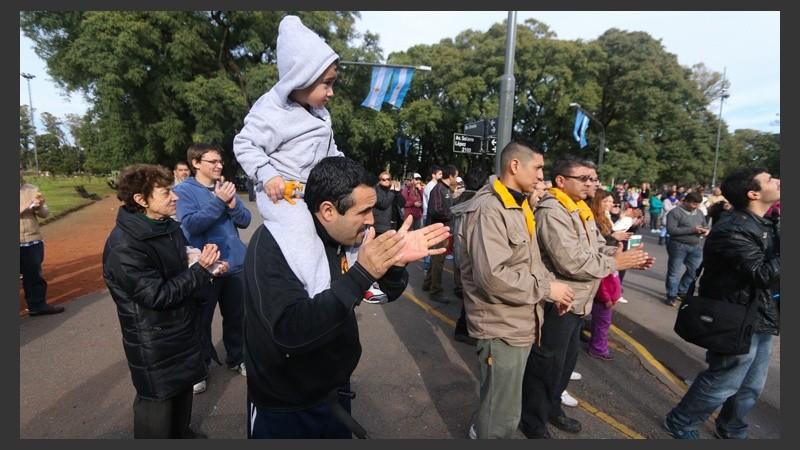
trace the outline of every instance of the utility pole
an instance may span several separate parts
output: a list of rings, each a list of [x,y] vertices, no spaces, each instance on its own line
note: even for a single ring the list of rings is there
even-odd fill
[[[31,127],[33,131],[33,146],[35,158],[36,174],[38,176],[40,172],[39,171],[38,153],[36,143],[36,129],[34,121],[34,112],[32,104],[32,99],[30,81],[32,79],[36,76],[28,73],[19,73],[22,77],[26,78],[28,87],[29,95],[29,108]]]
[[[511,141],[511,135],[513,116],[513,104],[515,81],[514,72],[514,65],[516,34],[516,11],[508,11],[505,63],[505,72],[501,80],[500,89],[497,142],[497,149],[495,157],[495,172],[499,177],[501,170],[501,159],[502,149]]]
[[[719,149],[721,129],[722,111],[724,100],[729,97],[725,84],[726,68],[724,68],[722,82],[721,86],[720,101],[720,107],[718,119],[718,128],[716,141],[715,154],[713,169],[712,182],[711,186],[712,188],[716,187],[717,172],[717,168],[719,153]]]

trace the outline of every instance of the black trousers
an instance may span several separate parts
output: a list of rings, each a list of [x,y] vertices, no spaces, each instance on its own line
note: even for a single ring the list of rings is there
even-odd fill
[[[133,406],[134,418],[134,439],[170,438],[176,439],[185,438],[195,438],[195,433],[190,428],[193,397],[192,385],[186,389],[168,400],[156,401],[143,399],[137,395],[134,400]]]
[[[212,336],[212,324],[217,304],[219,304],[220,312],[222,319],[222,340],[226,353],[225,362],[228,367],[235,367],[244,361],[244,304],[243,271],[233,274],[213,279],[211,283],[207,284],[198,292],[197,296],[205,299],[199,308],[200,328],[204,345],[211,347],[207,349],[209,355],[216,355],[213,345]],[[206,362],[209,366],[212,358],[208,356]]]
[[[42,272],[42,265],[44,257],[44,243],[40,242],[34,245],[19,248],[20,254],[20,273],[22,277],[23,288],[29,311],[37,311],[46,308],[46,295],[48,283],[43,277]]]
[[[547,302],[545,307],[544,322],[542,327],[541,346],[534,344],[528,358],[523,379],[521,420],[519,428],[526,436],[542,434],[547,430],[547,417],[558,417],[564,415],[560,399],[561,393],[565,390],[577,362],[581,324],[581,317],[571,312],[559,316],[557,308],[553,303]]]

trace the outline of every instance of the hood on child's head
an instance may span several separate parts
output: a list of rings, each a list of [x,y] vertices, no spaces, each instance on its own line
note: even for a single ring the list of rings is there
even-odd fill
[[[317,34],[302,24],[298,16],[287,15],[282,20],[279,26],[276,51],[279,80],[275,87],[280,89],[280,93],[285,99],[293,90],[308,88],[334,62],[339,58],[335,51]]]

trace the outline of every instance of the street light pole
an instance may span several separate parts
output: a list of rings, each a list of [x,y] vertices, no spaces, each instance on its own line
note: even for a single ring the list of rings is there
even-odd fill
[[[712,188],[716,187],[717,169],[718,160],[721,129],[722,111],[724,100],[729,97],[729,95],[725,86],[725,80],[726,68],[724,68],[723,73],[721,94],[720,95],[720,107],[718,119],[718,126],[714,159],[712,181],[711,186]]]
[[[605,129],[602,123],[597,119],[589,112],[582,107],[579,103],[573,102],[568,106],[575,107],[581,111],[589,117],[593,121],[599,124],[601,128],[601,141],[598,152],[598,167],[603,164],[603,159],[604,155],[606,138]]]
[[[497,149],[495,157],[495,173],[499,176],[501,172],[501,163],[502,149],[511,141],[515,84],[514,69],[514,60],[516,36],[516,11],[509,11],[507,22],[507,29],[505,55],[505,66],[504,73],[501,79],[500,84],[499,113],[497,139]]]
[[[36,174],[38,176],[40,172],[39,171],[38,152],[36,146],[36,130],[34,120],[34,115],[32,103],[30,80],[36,76],[28,73],[19,73],[22,77],[26,78],[28,87],[29,95],[29,103],[31,127],[33,131],[33,145],[35,158]]]

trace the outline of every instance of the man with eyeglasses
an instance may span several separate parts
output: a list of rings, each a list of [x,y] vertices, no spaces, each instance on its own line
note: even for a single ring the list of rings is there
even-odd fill
[[[212,319],[218,302],[222,319],[222,338],[226,353],[225,362],[228,368],[246,376],[244,360],[244,315],[243,292],[243,268],[246,246],[241,239],[237,230],[247,228],[251,221],[251,213],[238,196],[233,182],[223,181],[222,170],[224,164],[219,147],[206,143],[195,143],[187,151],[187,159],[194,168],[195,176],[187,178],[173,189],[180,199],[177,203],[177,216],[191,247],[202,248],[205,243],[216,244],[221,252],[221,259],[229,264],[228,272],[205,286],[197,295],[205,300],[199,307],[200,327],[204,346],[207,350],[206,364],[210,365],[211,359],[217,359],[211,337]],[[194,393],[203,393],[207,387],[204,380],[194,385]]]
[[[552,439],[547,422],[567,432],[578,433],[582,429],[580,421],[566,416],[561,405],[561,395],[568,383],[577,361],[582,317],[591,313],[592,302],[601,279],[617,270],[633,268],[644,269],[651,267],[655,260],[645,253],[642,245],[624,252],[621,246],[607,246],[598,229],[590,208],[584,201],[596,188],[596,166],[592,162],[573,155],[568,155],[556,161],[551,170],[552,187],[544,196],[534,212],[536,233],[543,263],[556,279],[571,286],[575,294],[570,311],[562,313],[552,301],[546,302],[540,340],[534,344],[528,357],[523,380],[520,429],[526,437],[533,439]]]

